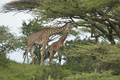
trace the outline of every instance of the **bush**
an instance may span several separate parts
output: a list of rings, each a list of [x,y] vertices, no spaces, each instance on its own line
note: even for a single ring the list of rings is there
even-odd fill
[[[101,73],[97,73],[91,72],[92,73],[79,72],[79,73],[72,70],[69,70],[67,65],[67,68],[64,64],[64,66],[62,66],[55,64],[49,66],[41,65],[43,66],[38,65],[34,65],[33,67],[33,65],[23,64],[19,64],[14,62],[10,62],[9,67],[5,68],[0,70],[0,80],[120,80],[120,76],[112,75],[113,71],[102,71]]]
[[[120,74],[120,68],[119,70],[120,62],[120,50],[118,46],[116,45],[111,45],[107,43],[100,43],[99,45],[93,44],[88,44],[82,45],[84,44],[80,44],[72,43],[74,44],[70,44],[68,48],[63,48],[65,49],[61,52],[67,57],[65,57],[66,63],[66,65],[69,65],[71,71],[71,69],[72,69],[76,71],[77,71],[77,70],[81,72],[81,71],[84,72],[93,72],[91,71],[101,72],[103,70],[114,70],[114,73],[112,74]],[[78,65],[79,67],[76,66]]]
[[[59,65],[55,64],[49,66],[41,65],[43,66],[38,65],[34,65],[33,67],[33,65],[23,64],[19,64],[14,62],[10,62],[9,67],[5,68],[6,69],[1,69],[0,72],[1,76],[0,74],[0,80],[49,80],[47,79],[59,80],[63,79],[63,78],[68,76],[71,75],[72,75],[70,70],[68,70]]]
[[[64,80],[120,80],[120,76],[115,76],[111,75],[111,71],[106,71],[108,72],[104,72],[100,74],[101,73],[84,73],[80,74],[72,75],[63,79]]]
[[[4,68],[8,66],[9,65],[8,62],[9,64],[9,59],[7,59],[5,54],[4,53],[0,53],[0,68]]]
[[[40,70],[38,71],[39,76],[38,75],[35,75],[35,80],[40,79],[40,80],[48,80],[49,77],[51,77],[52,79],[57,80],[57,79],[60,79],[61,80],[63,77],[66,77],[71,74],[71,71],[64,69],[60,65],[57,64],[52,64],[52,65],[46,67],[46,66],[43,66],[37,70]],[[39,71],[40,71],[40,72]]]

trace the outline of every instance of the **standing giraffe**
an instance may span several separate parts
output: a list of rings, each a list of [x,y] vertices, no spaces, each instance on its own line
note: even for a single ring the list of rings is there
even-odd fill
[[[64,42],[67,37],[68,33],[73,27],[69,27],[68,29],[62,37],[61,36],[59,40],[55,42],[50,45],[50,51],[49,49],[50,54],[49,59],[49,64],[51,64],[52,55],[53,57],[55,53],[58,52],[59,60],[59,64],[61,64],[61,54],[59,53],[59,49],[64,46]]]
[[[44,60],[44,56],[45,48],[49,40],[49,37],[54,34],[57,34],[65,30],[66,30],[71,26],[75,27],[73,26],[75,25],[69,22],[67,23],[63,26],[59,28],[46,28],[38,32],[31,34],[28,38],[27,44],[27,48],[25,52],[25,55],[23,63],[24,63],[27,55],[30,49],[31,49],[30,53],[31,53],[32,60],[32,64],[34,65],[33,54],[34,49],[34,45],[35,43],[40,45],[41,43],[42,45],[41,59],[41,66],[43,64]]]

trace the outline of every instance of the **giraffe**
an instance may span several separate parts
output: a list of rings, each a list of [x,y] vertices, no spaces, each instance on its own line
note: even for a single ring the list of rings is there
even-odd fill
[[[59,53],[59,49],[64,46],[64,42],[67,37],[68,33],[73,27],[69,27],[67,31],[66,31],[62,37],[59,37],[61,38],[57,41],[51,44],[50,47],[49,51],[50,53],[49,60],[49,64],[51,64],[51,60],[53,55],[57,52],[58,52],[59,59],[59,63],[61,66],[61,54]]]
[[[25,52],[25,56],[23,61],[23,65],[24,64],[26,57],[30,49],[30,52],[32,60],[32,65],[34,65],[33,55],[34,49],[34,44],[40,44],[38,45],[42,44],[41,60],[40,66],[41,65],[43,65],[44,59],[44,54],[46,46],[49,40],[49,37],[54,34],[57,34],[65,30],[66,30],[71,26],[76,27],[73,23],[67,22],[64,26],[57,28],[46,28],[38,32],[32,34],[28,37],[27,44],[27,48]]]

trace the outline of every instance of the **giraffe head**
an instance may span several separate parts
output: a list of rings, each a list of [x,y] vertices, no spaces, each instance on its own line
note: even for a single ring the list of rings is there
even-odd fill
[[[68,22],[67,24],[66,22],[67,28],[68,32],[69,31],[73,28],[75,27],[76,29],[77,27],[74,23]]]

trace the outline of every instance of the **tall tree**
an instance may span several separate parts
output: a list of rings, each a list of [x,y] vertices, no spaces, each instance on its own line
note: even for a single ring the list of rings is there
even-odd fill
[[[5,10],[3,11],[21,11],[25,10],[32,11],[36,14],[34,15],[38,15],[43,19],[49,19],[64,18],[71,19],[73,22],[73,19],[77,19],[80,20],[80,23],[75,23],[78,24],[80,26],[85,27],[89,27],[91,29],[91,33],[92,35],[95,34],[91,37],[95,37],[97,40],[97,37],[102,36],[107,38],[111,43],[111,44],[115,44],[115,41],[116,37],[120,39],[120,20],[120,14],[119,16],[120,10],[119,12],[120,4],[120,0],[35,0],[33,3],[32,0],[28,1],[29,0],[17,0],[19,1],[14,1],[7,4],[4,7]],[[93,31],[95,30],[94,29],[101,32],[101,34],[99,34],[95,35],[97,33]],[[81,20],[85,22],[83,23],[81,23]],[[93,32],[95,33],[92,33]]]

